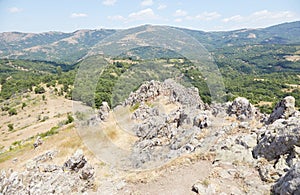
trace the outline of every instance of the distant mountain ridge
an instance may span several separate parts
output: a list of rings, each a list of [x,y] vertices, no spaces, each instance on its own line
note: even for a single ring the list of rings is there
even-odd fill
[[[34,33],[8,32],[0,33],[0,58],[19,59],[39,60],[54,61],[60,63],[72,64],[76,62],[86,55],[91,48],[105,38],[117,32],[117,30],[111,29],[102,29],[98,30],[80,30],[70,33],[56,32]],[[300,44],[300,21],[285,23],[265,28],[257,29],[243,29],[231,31],[215,32],[207,32],[174,27],[173,28],[178,29],[194,37],[209,50],[211,50],[225,46],[234,46],[260,44]],[[134,30],[139,28],[139,27],[131,29]]]

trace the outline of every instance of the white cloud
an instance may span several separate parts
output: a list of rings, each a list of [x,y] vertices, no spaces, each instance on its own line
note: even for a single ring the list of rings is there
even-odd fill
[[[116,2],[116,0],[106,0],[102,1],[102,5],[103,4],[107,6],[113,6]]]
[[[130,14],[129,13],[128,19],[133,20],[139,20],[150,19],[154,19],[158,18],[158,15],[157,17],[151,8],[147,8],[147,9],[142,10],[138,12],[134,12]]]
[[[21,12],[24,10],[22,8],[12,7],[7,10],[11,13],[16,13]]]
[[[84,13],[73,13],[69,16],[72,18],[78,18],[87,17],[88,15]]]
[[[265,10],[261,10],[263,11],[254,12],[250,17],[258,19],[279,19],[284,18],[288,19],[289,18],[293,18],[295,14],[289,11],[269,12],[271,11]]]
[[[264,22],[262,21],[276,22],[285,21],[291,19],[299,19],[299,15],[298,17],[295,13],[288,11],[281,11],[273,12],[266,10],[262,10],[253,13],[247,16],[236,15],[228,18],[225,18],[221,21],[226,22]]]
[[[116,15],[114,16],[110,16],[106,17],[110,20],[119,21],[125,21],[126,19],[126,18],[120,15]]]
[[[272,25],[284,22],[299,20],[300,19],[300,15],[297,15],[296,13],[289,11],[275,11],[261,10],[245,16],[237,15],[228,18],[224,18],[222,21],[226,23],[234,24],[238,26],[244,25],[242,26],[255,27],[263,27]]]
[[[149,6],[153,5],[153,1],[151,0],[144,0],[141,2],[141,6]]]
[[[179,9],[175,11],[174,15],[175,17],[186,16],[187,14],[187,12],[180,9]]]
[[[300,20],[300,15],[290,11],[277,11],[261,10],[252,13],[248,15],[237,15],[222,19],[222,22],[227,25],[227,29],[253,28],[258,28],[265,27],[285,22],[289,22],[293,21]]]
[[[150,8],[146,8],[148,9],[139,10],[141,11],[131,13],[126,17],[120,15],[110,16],[106,17],[110,20],[115,21],[122,21],[128,23],[126,22],[141,20],[145,20],[158,19],[159,17],[159,16],[155,14],[153,10]]]
[[[220,17],[222,17],[220,16],[222,15],[217,12],[204,12],[200,14],[196,16],[195,15],[195,19],[203,21],[209,21],[214,20]]]
[[[228,18],[225,18],[221,21],[228,23],[226,22],[235,22],[242,21],[244,18],[240,15],[236,15]]]
[[[164,4],[160,4],[157,8],[158,10],[162,10],[166,8],[167,6]]]

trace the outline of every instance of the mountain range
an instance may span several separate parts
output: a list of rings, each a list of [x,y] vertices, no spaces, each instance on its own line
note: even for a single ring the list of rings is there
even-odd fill
[[[48,61],[52,61],[57,63],[70,64],[74,64],[88,54],[89,50],[96,45],[102,40],[122,30],[108,29],[101,29],[97,30],[80,30],[70,33],[56,32],[34,33],[10,32],[6,32],[0,33],[0,58],[5,59],[22,59]],[[172,27],[190,35],[199,41],[209,51],[213,51],[219,48],[234,46],[257,45],[270,45],[300,44],[300,21],[281,24],[265,28],[255,29],[243,29],[231,31],[213,32],[207,32],[174,27]],[[145,26],[142,26],[131,29],[133,34]]]

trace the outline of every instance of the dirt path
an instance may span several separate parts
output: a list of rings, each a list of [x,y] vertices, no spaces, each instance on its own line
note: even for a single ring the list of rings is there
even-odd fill
[[[211,171],[212,167],[211,162],[207,161],[199,161],[194,164],[186,166],[181,166],[166,170],[163,175],[159,177],[152,181],[145,183],[130,184],[120,191],[118,194],[132,194],[133,192],[136,194],[151,195],[155,194],[164,195],[181,195],[196,194],[192,190],[192,184],[197,182],[199,180],[203,180],[208,177]]]

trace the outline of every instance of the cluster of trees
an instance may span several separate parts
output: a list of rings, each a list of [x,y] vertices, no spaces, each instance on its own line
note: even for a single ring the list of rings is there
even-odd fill
[[[204,102],[210,103],[212,101],[206,78],[198,68],[194,67],[192,62],[182,57],[177,56],[180,60],[171,58],[173,53],[166,51],[170,56],[166,58],[139,60],[135,60],[131,57],[127,58],[124,56],[114,59],[113,63],[109,63],[99,56],[92,56],[77,64],[72,65],[60,65],[51,63],[43,62],[20,60],[0,60],[0,82],[1,86],[0,101],[8,99],[15,94],[34,90],[35,93],[40,94],[45,93],[45,88],[40,84],[42,83],[49,87],[53,87],[56,94],[65,96],[67,98],[83,102],[88,105],[97,108],[105,101],[111,106],[116,106],[126,98],[130,92],[135,90],[145,81],[153,79],[162,81],[168,78],[182,78],[182,74],[184,81],[191,84],[199,89],[199,94]],[[290,94],[296,98],[296,106],[300,107],[300,92],[299,88],[291,88],[290,84],[299,85],[300,81],[300,66],[299,62],[289,62],[283,57],[297,51],[297,46],[289,45],[253,45],[251,46],[239,46],[225,47],[214,50],[213,55],[222,75],[226,90],[222,98],[226,101],[230,101],[239,95],[248,98],[252,103],[257,105],[262,101],[273,103]],[[265,112],[270,112],[271,106],[263,106],[260,109]],[[78,69],[79,66],[85,66],[83,70]],[[156,52],[157,47],[150,52]]]

